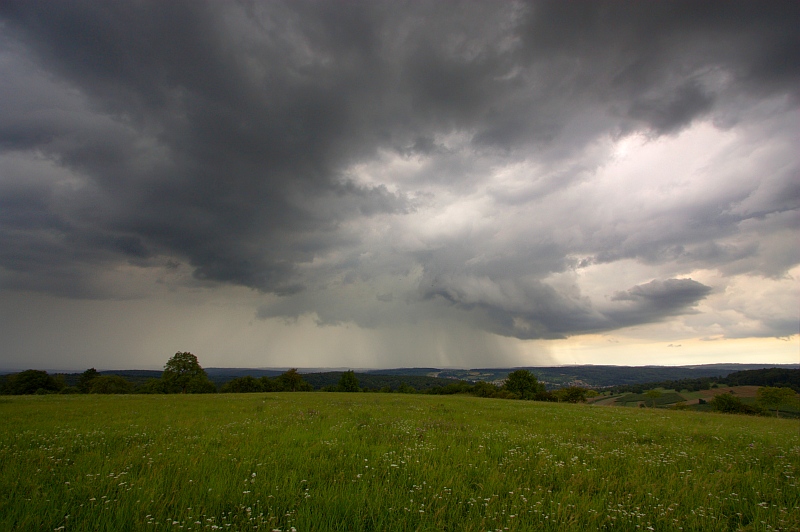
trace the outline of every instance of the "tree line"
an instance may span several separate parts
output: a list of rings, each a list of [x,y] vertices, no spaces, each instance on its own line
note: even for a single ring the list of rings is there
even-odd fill
[[[140,393],[144,394],[201,393],[217,393],[217,388],[200,365],[196,356],[189,352],[178,352],[165,363],[161,378],[150,378],[136,385],[132,382],[119,375],[102,375],[94,368],[90,368],[79,375],[74,385],[67,385],[63,375],[50,375],[44,371],[31,369],[5,376],[0,381],[0,393],[7,395],[50,394],[52,393],[71,394],[121,394]],[[291,370],[275,379],[262,378],[260,391],[301,391],[310,390],[311,386],[304,382],[296,370]]]
[[[725,413],[756,415],[770,415],[774,410],[776,417],[780,417],[780,408],[782,406],[797,402],[797,395],[795,391],[788,387],[761,386],[757,391],[757,399],[755,404],[749,404],[744,402],[738,397],[729,392],[716,395],[708,402],[714,411]]]
[[[147,380],[137,386],[120,375],[102,375],[94,368],[90,368],[79,375],[74,386],[67,386],[62,375],[53,376],[44,371],[31,369],[5,376],[0,383],[0,393],[10,395],[62,393],[103,394],[156,393],[244,393],[293,391],[311,391],[315,389],[295,368],[275,377],[264,376],[257,378],[250,376],[237,377],[223,384],[218,390],[199,363],[196,356],[188,352],[178,352],[168,360],[160,378]],[[573,387],[550,391],[528,370],[520,369],[510,373],[502,386],[482,381],[474,383],[463,381],[454,381],[445,385],[431,386],[428,381],[423,382],[424,389],[418,389],[399,377],[391,377],[393,383],[400,382],[394,387],[387,385],[380,388],[362,388],[358,378],[353,370],[342,372],[337,385],[324,385],[320,390],[330,392],[371,392],[422,393],[440,395],[467,394],[482,397],[546,401],[584,402],[588,396],[596,393],[585,388]]]
[[[609,388],[612,393],[642,393],[654,388],[673,389],[679,392],[685,390],[690,392],[710,389],[716,385],[741,386],[745,385],[789,388],[800,394],[800,369],[770,368],[738,371],[729,374],[725,377],[703,377],[691,379],[668,380],[638,384],[622,385]]]
[[[595,390],[574,386],[548,391],[531,371],[523,369],[512,371],[501,385],[483,381],[472,383],[458,379],[443,385],[431,384],[437,382],[426,377],[382,376],[383,387],[362,387],[358,377],[353,370],[340,373],[337,383],[315,387],[294,368],[274,377],[263,376],[259,378],[251,376],[236,377],[226,382],[218,389],[201,366],[196,356],[188,352],[178,352],[165,363],[161,378],[151,378],[137,385],[119,375],[102,375],[93,367],[80,374],[73,386],[66,385],[63,375],[50,375],[44,371],[31,369],[0,378],[0,394],[12,395],[61,393],[112,394],[148,393],[153,394],[192,393],[240,393],[312,391],[316,389],[329,392],[361,392],[422,393],[436,395],[464,394],[478,397],[578,403],[598,394]],[[733,373],[725,378],[703,378],[614,387],[614,393],[657,393],[654,388],[696,391],[709,388],[721,383],[734,385],[761,385],[758,404],[754,405],[746,404],[731,394],[719,394],[709,402],[714,410],[729,413],[763,414],[773,409],[778,413],[778,408],[799,390],[800,370],[773,368],[764,370],[749,370]],[[313,380],[320,381],[322,374],[312,374]],[[371,381],[375,376],[361,375]],[[658,398],[652,397],[653,407]]]

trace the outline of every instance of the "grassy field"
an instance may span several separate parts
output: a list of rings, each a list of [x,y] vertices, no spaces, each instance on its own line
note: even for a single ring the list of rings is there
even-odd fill
[[[452,530],[800,530],[800,423],[796,420],[648,409],[634,409],[489,399],[391,394],[277,393],[192,396],[37,396],[0,398],[0,530]]]

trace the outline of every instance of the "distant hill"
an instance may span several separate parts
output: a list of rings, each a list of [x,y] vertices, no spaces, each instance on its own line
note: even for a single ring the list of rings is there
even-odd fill
[[[395,392],[404,384],[419,391],[423,391],[450,384],[454,380],[423,375],[388,374],[355,373],[361,389],[374,390],[388,389]],[[336,386],[343,372],[303,373],[303,378],[316,389],[320,389],[330,386]]]
[[[387,374],[356,373],[361,388],[373,390],[388,389],[395,391],[403,384],[422,391],[439,386],[444,386],[454,381],[450,379],[433,377],[426,375],[420,371],[411,370],[410,374],[399,369],[399,372]],[[210,379],[218,388],[227,382],[239,377],[250,376],[255,378],[266,377],[273,378],[284,373],[285,370],[240,368],[204,368]],[[336,386],[343,372],[339,371],[306,372],[301,370],[303,378],[317,390],[330,386]],[[153,378],[158,379],[162,376],[162,371],[146,370],[109,370],[98,372],[102,375],[120,375],[135,385],[140,385]],[[73,387],[77,384],[80,373],[61,374],[66,384]],[[437,370],[425,370],[426,373]]]
[[[580,384],[579,380],[586,385],[600,387],[633,384],[670,380],[693,379],[705,377],[723,377],[732,372],[751,368],[745,365],[735,368],[730,365],[705,365],[701,366],[676,367],[670,366],[644,366],[640,367],[618,366],[585,366],[546,368],[530,368],[542,381],[555,386],[560,386],[571,383]],[[762,368],[767,366],[757,365],[752,368]]]
[[[570,386],[598,387],[629,386],[669,381],[710,378],[724,378],[729,375],[752,370],[761,370],[766,376],[771,368],[786,369],[800,369],[800,364],[709,364],[686,366],[637,366],[586,365],[542,367],[458,369],[420,368],[404,368],[363,370],[356,373],[361,387],[375,390],[388,388],[395,390],[403,383],[419,390],[425,390],[438,386],[445,386],[455,380],[474,382],[484,381],[498,383],[506,378],[508,374],[516,369],[527,369],[536,375],[549,389]],[[283,373],[284,369],[226,368],[205,368],[211,381],[218,387],[235,378],[247,376],[273,378]],[[303,376],[316,390],[337,384],[343,371],[307,370],[299,369]],[[161,377],[162,372],[154,370],[107,370],[99,372],[104,375],[120,375],[136,385],[144,384],[147,380]],[[61,373],[66,384],[74,386],[80,373]]]
[[[740,371],[769,368],[798,369],[800,365],[750,364],[710,364],[689,366],[631,366],[585,365],[545,367],[504,368],[450,369],[441,370],[427,369],[427,375],[442,378],[465,380],[471,382],[483,381],[494,382],[504,380],[513,369],[528,369],[550,388],[554,388],[569,385],[600,387],[639,384],[672,380],[694,379],[708,377],[724,377],[732,373]],[[415,368],[410,370],[396,369],[390,371],[395,375],[419,375],[422,370]],[[374,373],[383,373],[387,370],[375,370]]]
[[[151,379],[157,379],[161,377],[163,371],[151,370],[104,370],[99,372],[100,375],[117,375],[121,376],[133,384],[138,386]],[[75,386],[81,373],[55,373],[62,376],[67,386]]]
[[[786,387],[792,388],[796,392],[800,393],[800,369],[773,368],[739,371],[729,374],[726,378],[726,384],[733,386],[744,386],[748,385],[763,386]]]
[[[361,387],[369,389],[379,389],[387,387],[396,390],[403,382],[419,390],[423,390],[440,385],[445,385],[453,381],[431,376],[431,374],[441,370],[434,368],[413,368],[409,369],[379,370],[369,370],[356,373]],[[251,376],[255,378],[266,377],[273,378],[285,372],[283,369],[218,368],[205,368],[210,380],[218,386],[238,377]],[[344,370],[320,370],[298,369],[304,379],[316,389],[321,389],[327,386],[336,386]]]
[[[211,368],[204,368],[210,380],[218,387],[227,382],[236,378],[247,376],[251,376],[255,378],[266,377],[273,378],[283,373],[285,370],[269,369],[232,368],[220,368],[215,367]]]
[[[440,373],[444,370],[436,368],[397,368],[393,369],[380,369],[363,371],[364,374],[379,375],[391,375],[414,376],[431,376],[435,373]]]

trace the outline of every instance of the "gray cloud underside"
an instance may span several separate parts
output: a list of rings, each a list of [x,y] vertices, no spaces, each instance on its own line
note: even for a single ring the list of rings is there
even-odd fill
[[[562,338],[574,334],[606,331],[658,321],[665,318],[686,312],[711,292],[711,288],[690,279],[669,279],[665,281],[652,281],[615,294],[603,308],[596,307],[586,297],[571,297],[539,282],[511,281],[496,283],[488,279],[463,278],[459,279],[442,279],[442,288],[430,287],[429,296],[440,296],[462,308],[469,309],[477,308],[486,314],[492,331],[498,334],[523,338]]]
[[[440,301],[467,313],[485,330],[521,338],[556,337],[646,323],[688,312],[711,291],[702,283],[670,276],[634,287],[620,285],[606,302],[591,302],[577,289],[551,286],[546,278],[585,266],[629,259],[691,271],[693,267],[779,278],[798,262],[797,252],[780,253],[772,236],[797,228],[800,193],[797,158],[779,159],[756,178],[659,211],[606,217],[597,206],[570,199],[560,211],[548,210],[547,198],[563,195],[588,181],[607,159],[590,146],[639,131],[650,139],[675,135],[700,119],[724,129],[746,127],[776,138],[796,139],[797,126],[787,119],[800,105],[800,7],[797,2],[663,3],[540,2],[527,3],[368,2],[364,3],[60,2],[6,1],[0,9],[0,286],[72,297],[114,297],[94,281],[97,272],[125,265],[166,271],[187,264],[196,283],[231,283],[285,296],[287,300],[261,312],[263,317],[317,311],[323,321],[368,321],[365,315],[324,306],[315,296],[331,287],[395,276],[415,282],[402,296],[375,284],[376,304]],[[468,196],[487,190],[499,213],[494,226],[418,239],[386,230],[382,239],[369,240],[370,228],[396,225],[449,196]],[[387,157],[420,165],[415,174],[369,182],[357,179],[353,169]],[[522,191],[490,183],[492,169],[517,163],[538,168]]]

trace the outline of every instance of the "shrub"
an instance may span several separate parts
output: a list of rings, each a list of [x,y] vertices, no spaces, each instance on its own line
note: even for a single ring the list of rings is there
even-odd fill
[[[90,391],[90,393],[97,394],[125,394],[132,393],[133,389],[133,385],[122,377],[118,375],[102,375],[93,379]]]
[[[475,383],[471,391],[472,394],[478,397],[496,397],[500,389],[495,385],[484,381],[480,381]]]
[[[271,379],[266,376],[262,376],[259,380],[261,385],[262,391],[267,392],[272,392],[281,391],[281,388],[279,384],[276,379]]]
[[[160,379],[151,378],[146,381],[136,389],[137,393],[146,394],[157,394],[166,393],[163,381]]]
[[[726,413],[736,413],[754,415],[761,413],[761,409],[745,404],[737,397],[729,393],[725,393],[715,396],[710,402],[710,403],[715,411]]]
[[[251,376],[245,376],[236,378],[235,378],[223,385],[220,391],[224,393],[252,393],[265,391],[261,381]]]
[[[562,388],[552,393],[559,402],[564,402],[577,403],[586,401],[587,388],[573,387]]]
[[[416,389],[415,389],[406,383],[404,381],[398,388],[397,392],[402,393],[411,394],[416,393]]]

